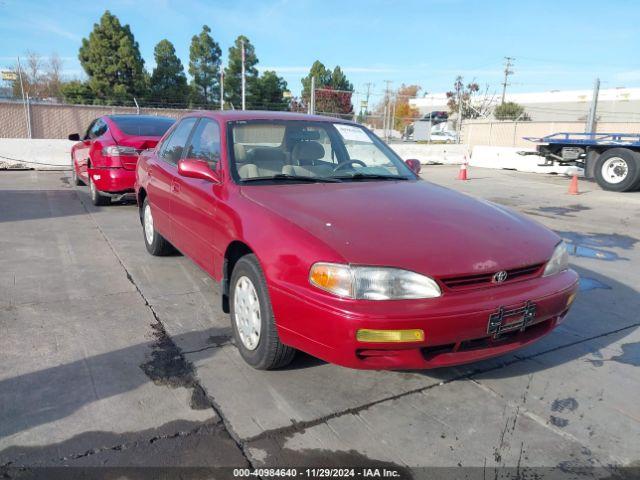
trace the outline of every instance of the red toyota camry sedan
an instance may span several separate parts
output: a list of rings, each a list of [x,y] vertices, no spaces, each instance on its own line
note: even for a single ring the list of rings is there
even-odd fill
[[[138,115],[106,115],[96,119],[91,123],[82,137],[77,132],[68,136],[69,140],[78,142],[71,149],[73,181],[75,185],[87,184],[90,188],[91,199],[94,205],[108,205],[112,198],[118,198],[134,191],[135,177],[135,169],[139,153],[146,149],[152,148],[176,120],[167,117]]]
[[[577,291],[578,276],[568,266],[567,250],[556,233],[505,208],[420,180],[416,162],[404,162],[370,131],[356,124],[327,117],[268,112],[202,112],[185,116],[167,132],[154,151],[142,154],[137,169],[136,191],[146,247],[152,255],[163,255],[175,247],[221,283],[222,308],[230,314],[235,342],[243,358],[256,369],[273,369],[290,363],[297,349],[342,366],[370,369],[419,369],[455,365],[500,355],[529,344],[553,330],[564,319]]]

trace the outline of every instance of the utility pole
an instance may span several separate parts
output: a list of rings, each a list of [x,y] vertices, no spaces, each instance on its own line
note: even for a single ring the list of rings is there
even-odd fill
[[[245,66],[245,47],[244,40],[241,40],[241,58],[242,62],[241,75],[242,79],[241,82],[242,110],[246,110],[246,89]]]
[[[19,79],[20,79],[21,92],[23,100],[23,104],[25,113],[25,122],[26,120],[28,138],[32,138],[31,125],[30,112],[30,108],[28,105],[28,95],[25,95],[22,72],[19,56],[18,55],[17,59]]]
[[[585,128],[585,133],[594,133],[596,129],[596,123],[597,115],[596,117],[598,99],[599,93],[600,82],[599,78],[595,78],[594,84],[591,104],[587,121]]]
[[[388,136],[389,122],[387,117],[391,114],[390,97],[390,86],[392,82],[391,80],[383,80],[386,84],[385,95],[385,107],[384,130],[384,137],[388,142]]]
[[[310,92],[310,96],[308,112],[310,114],[315,114],[316,106],[315,107],[316,85],[316,80],[315,76],[312,76],[311,79]]]
[[[364,84],[366,87],[366,95],[364,105],[364,115],[366,115],[368,110],[370,94],[370,89],[372,85],[371,81],[366,83]],[[363,113],[361,110],[361,114]]]
[[[224,71],[221,67],[220,76],[220,111],[224,110]]]
[[[508,77],[514,73],[514,71],[510,69],[513,65],[512,61],[516,61],[514,57],[504,57],[505,61],[504,80],[502,84],[503,86],[501,105],[505,103],[506,89],[508,85]]]

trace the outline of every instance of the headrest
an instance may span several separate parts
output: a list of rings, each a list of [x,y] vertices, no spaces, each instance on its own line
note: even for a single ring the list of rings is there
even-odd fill
[[[234,153],[235,161],[241,163],[245,162],[246,160],[246,149],[244,145],[239,143],[234,143]]]
[[[253,163],[278,162],[284,163],[285,157],[284,153],[280,149],[272,147],[255,147],[249,151],[247,158]]]
[[[324,147],[320,143],[313,141],[304,141],[296,144],[292,151],[292,158],[299,161],[314,161],[320,159],[324,157],[325,153]]]

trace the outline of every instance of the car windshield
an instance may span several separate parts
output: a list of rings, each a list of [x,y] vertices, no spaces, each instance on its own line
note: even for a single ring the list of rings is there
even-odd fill
[[[266,183],[294,183],[362,181],[408,180],[416,178],[404,162],[383,143],[366,129],[354,124],[292,120],[258,120],[232,122],[230,126],[231,162],[231,172],[236,181],[255,184]]]
[[[174,119],[163,117],[131,115],[122,115],[118,116],[111,116],[110,118],[116,125],[120,131],[127,135],[146,136],[153,136],[160,137],[172,126],[175,121]]]

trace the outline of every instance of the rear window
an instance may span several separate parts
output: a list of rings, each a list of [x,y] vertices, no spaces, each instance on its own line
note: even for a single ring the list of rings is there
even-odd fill
[[[128,135],[147,136],[155,136],[160,137],[172,126],[175,121],[174,119],[163,117],[155,117],[131,115],[132,116],[113,116],[109,118],[115,123],[119,130]]]

